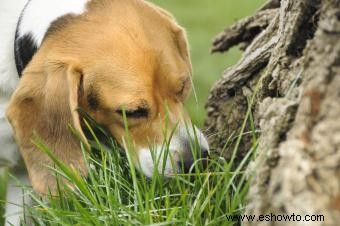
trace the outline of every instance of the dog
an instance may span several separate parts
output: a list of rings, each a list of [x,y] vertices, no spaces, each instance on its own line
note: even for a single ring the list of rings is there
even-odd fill
[[[35,133],[52,149],[55,156],[83,175],[87,174],[85,163],[79,140],[70,133],[68,125],[76,129],[82,138],[86,140],[83,122],[77,109],[82,109],[109,132],[123,148],[126,138],[124,116],[126,116],[130,135],[134,148],[134,161],[136,168],[151,178],[155,170],[160,172],[164,169],[164,175],[170,177],[179,172],[188,172],[195,159],[190,148],[190,142],[196,135],[201,151],[199,158],[206,158],[209,151],[208,143],[202,132],[191,124],[190,119],[184,108],[184,103],[191,90],[192,68],[185,30],[179,25],[171,14],[149,2],[141,0],[27,0],[22,7],[20,17],[16,11],[16,29],[12,29],[7,38],[6,46],[0,50],[7,48],[6,60],[0,63],[7,68],[0,73],[1,121],[0,130],[6,131],[6,136],[0,135],[0,146],[7,147],[0,158],[7,159],[12,155],[18,158],[14,151],[19,149],[28,172],[30,182],[37,193],[44,194],[57,187],[55,177],[45,165],[52,165],[52,161],[31,142]],[[165,154],[162,145],[165,139],[169,139],[173,131],[169,146],[169,155],[164,163],[155,166],[154,157],[161,157]],[[4,113],[5,105],[7,118],[11,126],[5,121]],[[4,4],[19,4],[8,0]],[[11,160],[14,165],[16,160]]]

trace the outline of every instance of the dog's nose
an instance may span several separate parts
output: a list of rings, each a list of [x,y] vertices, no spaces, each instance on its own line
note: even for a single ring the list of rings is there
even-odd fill
[[[201,150],[201,158],[208,158],[209,156],[209,152],[206,148],[202,147]]]
[[[190,154],[186,155],[182,162],[179,163],[181,170],[182,168],[184,173],[189,173],[194,171],[195,169],[192,167],[195,161],[195,159],[191,152]],[[202,147],[201,146],[201,151],[198,155],[196,159],[197,160],[201,162],[203,167],[206,169],[209,156],[209,152],[206,148]]]
[[[204,148],[202,148],[201,157],[202,164],[204,168],[207,168],[208,162],[208,160],[210,156],[209,157],[209,153],[208,149]]]

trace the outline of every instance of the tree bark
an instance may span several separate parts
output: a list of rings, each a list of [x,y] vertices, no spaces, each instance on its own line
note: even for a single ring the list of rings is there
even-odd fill
[[[214,42],[212,52],[224,52],[234,45],[241,44],[244,51],[242,59],[235,65],[224,72],[221,79],[212,88],[207,106],[208,116],[205,124],[209,134],[213,134],[209,138],[213,150],[226,152],[224,157],[231,158],[230,150],[225,150],[225,141],[235,135],[235,131],[240,131],[249,106],[249,99],[255,97],[251,108],[254,122],[258,136],[258,146],[254,164],[250,164],[248,170],[253,176],[246,210],[246,214],[292,214],[304,216],[309,215],[324,215],[324,221],[314,221],[312,225],[339,225],[340,219],[340,0],[271,0],[255,14],[238,22],[220,34]],[[237,155],[236,162],[240,162],[252,145],[252,136],[244,133]],[[264,222],[247,222],[246,225],[299,225],[307,222],[262,221]],[[252,130],[251,124],[247,123],[245,132]]]

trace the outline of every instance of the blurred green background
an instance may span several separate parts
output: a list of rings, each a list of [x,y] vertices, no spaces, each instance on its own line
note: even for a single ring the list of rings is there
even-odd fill
[[[265,2],[265,0],[149,0],[152,2],[171,12],[176,18],[180,25],[186,28],[191,49],[191,54],[194,72],[194,84],[197,95],[197,102],[192,94],[186,104],[188,110],[192,118],[193,122],[202,127],[205,116],[205,111],[204,106],[207,100],[210,88],[220,77],[224,69],[236,63],[242,53],[236,48],[224,54],[210,54],[211,43],[214,37],[223,30],[226,26],[230,25],[237,20],[251,14]]]

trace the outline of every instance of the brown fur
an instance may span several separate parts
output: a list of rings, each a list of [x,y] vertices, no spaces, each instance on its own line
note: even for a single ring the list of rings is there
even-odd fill
[[[72,136],[68,129],[69,123],[82,134],[79,116],[77,112],[78,106],[86,110],[97,122],[105,126],[121,145],[124,134],[123,117],[116,112],[123,107],[128,111],[146,105],[150,111],[147,118],[129,118],[130,134],[136,147],[148,147],[148,141],[162,143],[166,111],[165,105],[170,109],[170,129],[180,120],[184,120],[183,102],[189,93],[191,68],[185,32],[175,21],[171,15],[153,5],[141,0],[92,0],[88,5],[88,10],[80,16],[67,16],[52,25],[41,47],[25,70],[18,87],[11,99],[7,114],[12,125],[34,188],[37,192],[44,193],[49,189],[55,189],[55,179],[45,165],[51,165],[49,158],[38,151],[31,141],[34,131],[40,136],[54,152],[56,156],[85,175],[86,169],[78,140]]]

